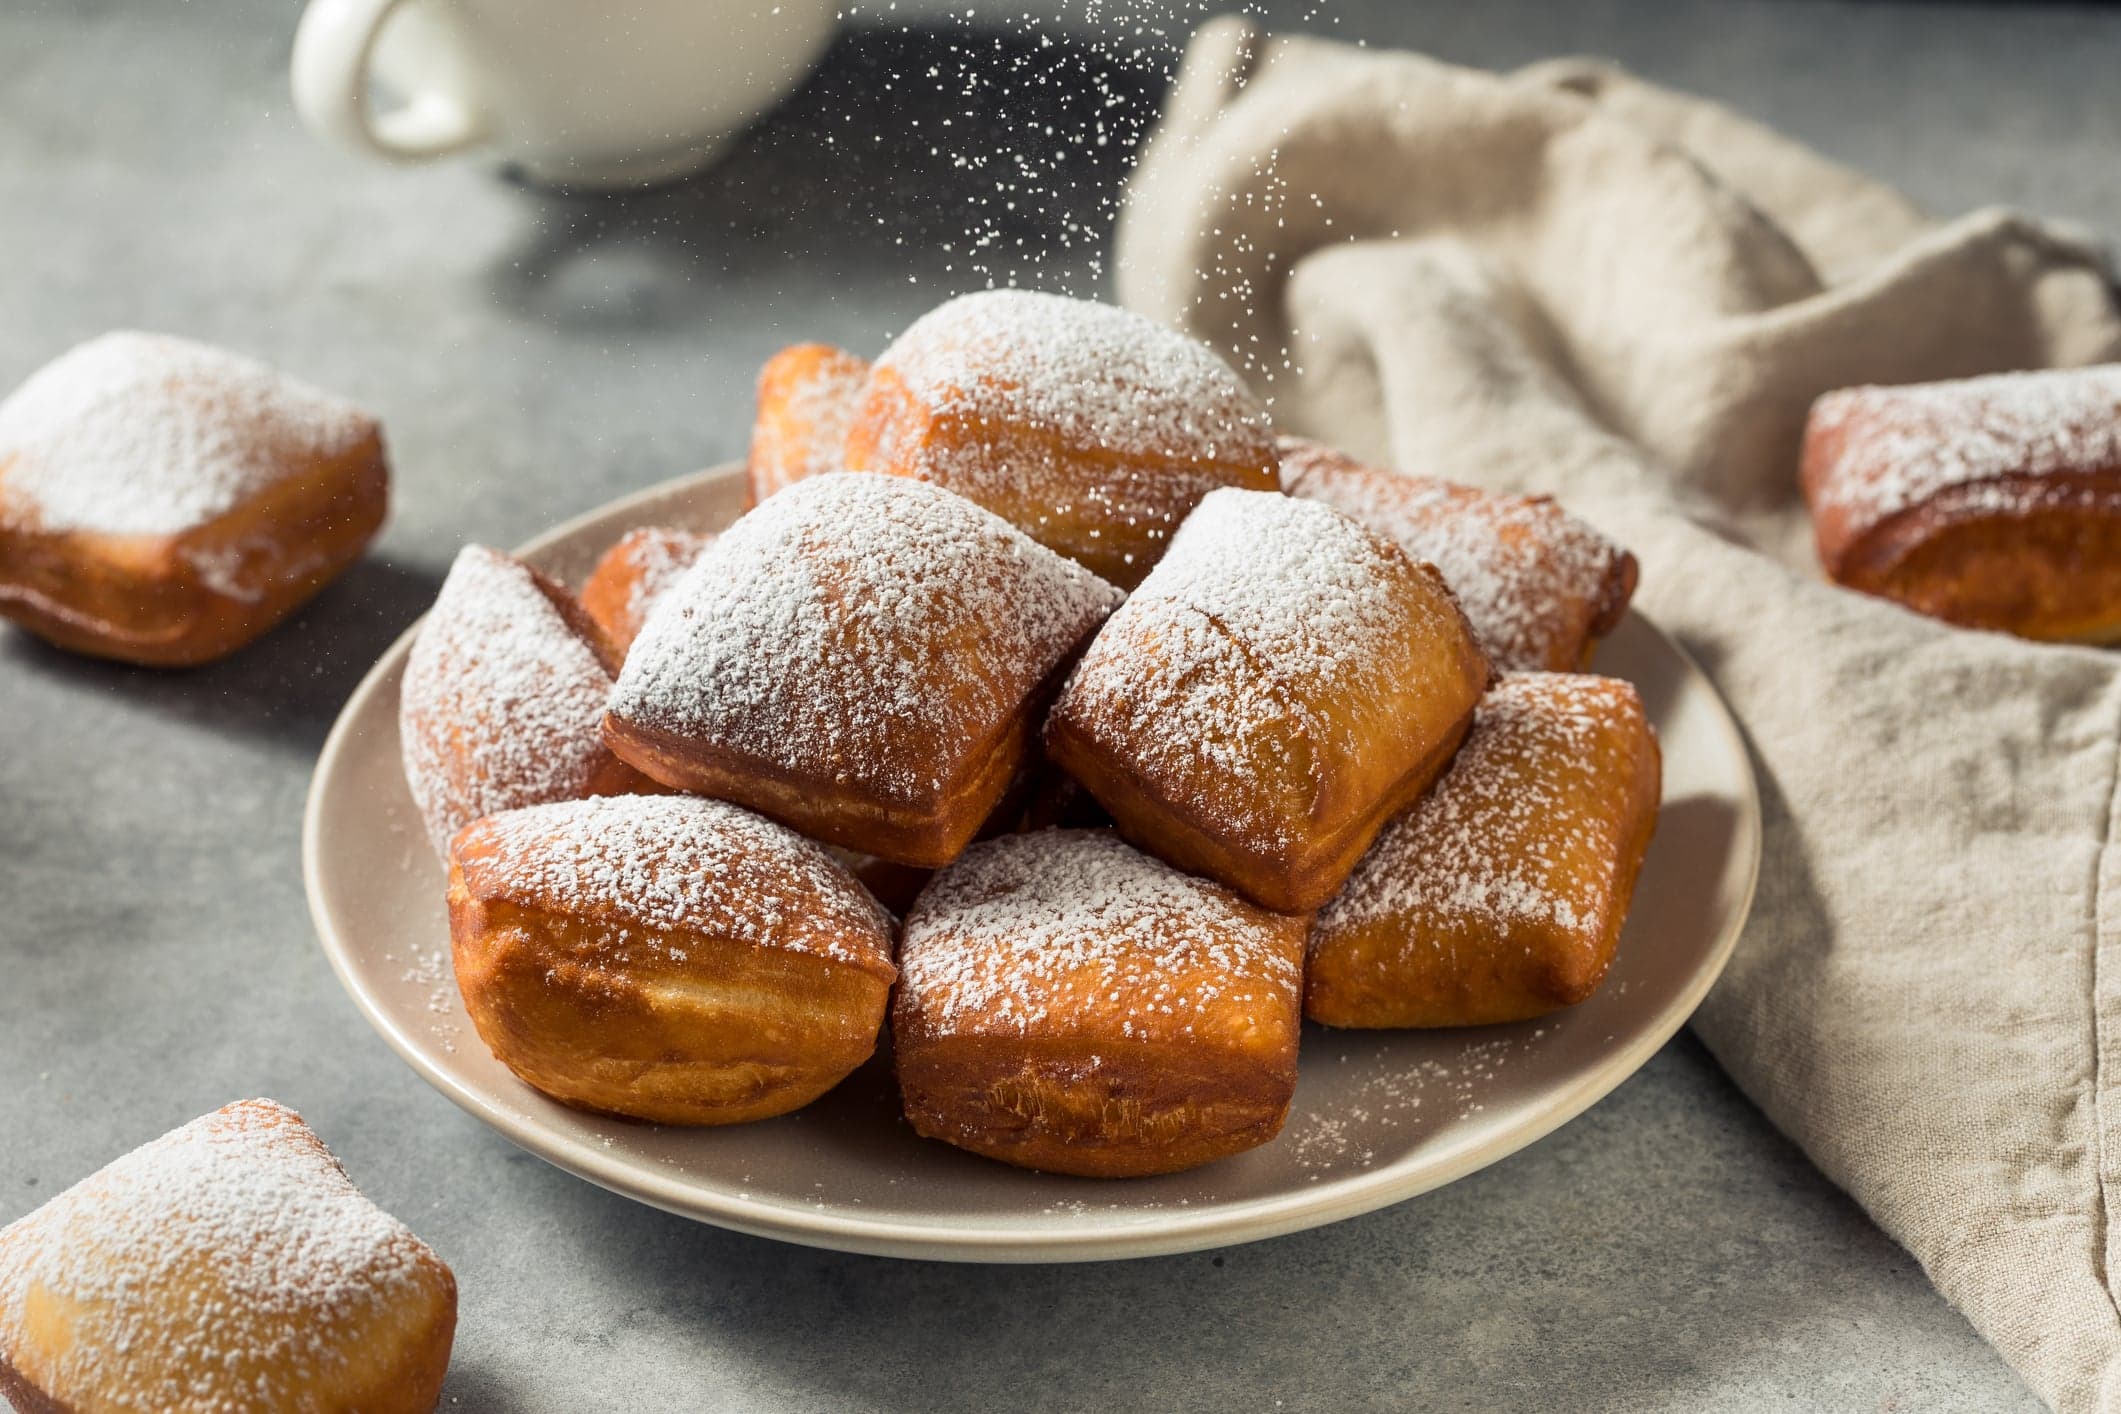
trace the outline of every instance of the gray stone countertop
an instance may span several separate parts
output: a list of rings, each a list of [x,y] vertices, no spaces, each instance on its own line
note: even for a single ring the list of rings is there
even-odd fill
[[[0,629],[0,1224],[123,1151],[229,1099],[265,1093],[301,1109],[368,1193],[438,1247],[459,1274],[463,1307],[447,1405],[482,1410],[1185,1408],[1388,1409],[2033,1408],[2032,1397],[1896,1247],[1775,1133],[1684,1035],[1596,1109],[1536,1146],[1446,1189],[1353,1222],[1213,1254],[1071,1267],[984,1269],[832,1255],[701,1227],[598,1190],[518,1150],[428,1088],[375,1038],[340,991],[310,931],[298,864],[299,815],[314,753],[357,676],[424,605],[460,542],[509,544],[624,491],[741,454],[754,369],[776,346],[813,336],[869,351],[945,294],[986,282],[947,241],[970,220],[996,230],[1007,276],[1098,292],[1118,152],[1050,168],[1046,194],[1011,213],[993,205],[991,179],[896,138],[908,113],[964,114],[953,72],[992,61],[993,36],[922,18],[968,7],[901,3],[886,24],[858,15],[818,79],[702,179],[628,199],[563,196],[516,187],[474,164],[387,170],[318,147],[296,126],[286,94],[289,0],[7,0],[0,33],[0,388],[75,341],[116,325],[166,329],[246,350],[364,401],[385,416],[398,477],[395,516],[373,555],[290,624],[225,664],[177,675],[79,661]],[[1901,185],[1941,213],[2002,201],[2121,230],[2121,11],[1913,4],[1515,2],[1477,6],[1314,0],[1261,6],[1272,22],[1494,66],[1589,51],[1722,100]],[[1153,61],[1073,55],[1142,114],[1161,89]],[[1012,0],[1062,36],[1147,5]],[[984,102],[960,123],[967,142],[1022,142],[1024,112]],[[1043,122],[1081,117],[1074,80],[1021,95]]]

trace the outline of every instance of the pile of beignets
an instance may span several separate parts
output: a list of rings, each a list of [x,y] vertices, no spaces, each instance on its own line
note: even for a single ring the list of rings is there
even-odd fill
[[[1634,591],[1634,558],[1552,504],[1367,468],[1318,445],[1276,437],[1265,410],[1228,366],[1200,344],[1111,306],[1005,289],[954,299],[916,322],[873,364],[823,345],[787,349],[765,366],[748,473],[751,509],[719,534],[643,527],[615,544],[577,593],[500,552],[467,547],[417,637],[401,685],[402,744],[410,789],[446,866],[455,976],[478,1035],[517,1076],[566,1105],[669,1124],[724,1124],[782,1114],[816,1099],[872,1055],[888,1016],[904,1112],[918,1133],[1027,1168],[1099,1176],[1170,1173],[1273,1139],[1293,1098],[1302,1019],[1349,1027],[1459,1027],[1531,1018],[1590,996],[1609,967],[1661,798],[1659,746],[1633,687],[1580,672]]]

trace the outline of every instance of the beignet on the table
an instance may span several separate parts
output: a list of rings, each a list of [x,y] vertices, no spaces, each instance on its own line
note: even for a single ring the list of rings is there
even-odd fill
[[[364,1197],[301,1116],[269,1099],[226,1105],[119,1158],[0,1231],[0,1398],[26,1414],[115,1414],[119,1411],[371,1411],[375,1414],[427,1414],[439,1401],[458,1313],[455,1277],[428,1245]]]
[[[867,474],[828,474],[796,483],[748,513],[723,533],[655,610],[628,656],[604,717],[605,738],[620,756],[669,786],[739,802],[824,842],[902,864],[934,868],[956,857],[1022,775],[1038,721],[1058,676],[1120,597],[1118,591],[971,502],[923,481]]]
[[[1171,533],[1208,491],[1227,486],[1271,491],[1278,483],[1272,431],[1264,409],[1233,370],[1205,346],[1136,314],[1103,304],[1019,290],[992,290],[954,298],[913,323],[875,363],[846,444],[846,467],[927,480],[968,497],[1122,589],[1136,585],[1158,560]]]
[[[873,899],[822,848],[771,822],[725,802],[664,795],[607,797],[526,808],[478,821],[458,835],[450,854],[449,911],[456,979],[479,1037],[520,1079],[568,1105],[664,1123],[698,1125],[746,1122],[799,1108],[831,1087],[873,1053],[893,979],[890,920]]]
[[[1587,665],[1598,640],[1613,631],[1625,613],[1639,576],[1636,558],[1544,496],[1507,495],[1368,466],[1315,442],[1283,437],[1280,445],[1283,485],[1289,494],[1329,504],[1400,545],[1412,559],[1434,564],[1458,600],[1480,644],[1498,671],[1577,671]]]
[[[754,506],[798,480],[843,469],[847,433],[868,378],[870,365],[858,356],[828,345],[812,343],[789,347],[774,355],[762,368],[758,384],[755,422],[746,465],[748,506]]]
[[[0,404],[0,615],[67,650],[144,665],[185,667],[226,656],[284,619],[357,559],[386,517],[389,475],[378,422],[348,402],[233,353],[166,336],[117,331],[82,344],[48,364]]]
[[[1432,1027],[1480,1025],[1526,1019],[1579,1002],[1594,993],[1611,964],[1659,810],[1661,753],[1634,687],[1602,677],[1532,673],[1506,676],[1484,697],[1464,747],[1431,792],[1388,824],[1343,890],[1319,912],[1310,940],[1305,1013],[1314,1021],[1341,1027]]]
[[[933,879],[905,920],[892,1022],[895,1062],[908,1118],[918,1133],[1021,1167],[1089,1176],[1142,1176],[1189,1168],[1263,1144],[1280,1132],[1296,1083],[1304,918],[1269,913],[1216,883],[1188,875],[1137,851],[1109,831],[1054,830],[1002,837],[978,844]]]
[[[1273,493],[1222,490],[1211,493],[1180,529],[1160,564],[1099,632],[1066,683],[1044,728],[1047,753],[1110,811],[1122,834],[1160,857],[1228,884],[1270,909],[1306,913],[1334,895],[1384,822],[1420,794],[1445,767],[1466,730],[1490,669],[1442,579],[1391,543],[1326,505]]]
[[[1953,623],[2039,639],[2106,643],[2121,641],[2121,364],[1892,387],[1858,387],[1825,394],[1813,406],[1804,441],[1802,480],[1823,568],[1836,582]]]

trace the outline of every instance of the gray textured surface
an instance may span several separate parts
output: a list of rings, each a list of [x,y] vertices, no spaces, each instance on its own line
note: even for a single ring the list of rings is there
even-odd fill
[[[878,98],[864,75],[912,71],[944,41],[869,31],[837,51],[829,77],[698,183],[621,202],[515,190],[474,168],[386,171],[317,148],[293,125],[283,87],[292,4],[8,2],[0,26],[0,387],[75,340],[116,324],[168,329],[244,348],[360,398],[385,414],[399,475],[398,510],[377,554],[296,621],[226,665],[172,677],[76,661],[0,632],[0,1223],[131,1146],[232,1097],[267,1093],[302,1109],[369,1193],[424,1234],[457,1268],[464,1299],[450,1398],[467,1409],[758,1409],[1078,1407],[2004,1409],[2032,1401],[1899,1251],[1760,1120],[1689,1039],[1676,1042],[1606,1102],[1546,1142],[1449,1189],[1353,1223],[1213,1255],[1075,1268],[976,1270],[819,1254],[701,1228],[607,1195],[515,1150],[426,1088],[365,1029],[314,947],[300,889],[296,833],[309,764],[337,706],[370,659],[423,606],[448,555],[466,537],[506,544],[615,494],[739,452],[754,367],[776,345],[811,335],[866,349],[969,277],[937,244],[978,202],[980,182],[894,139],[920,85]],[[2003,200],[2121,230],[2119,13],[1910,5],[1522,3],[1470,7],[1328,0],[1269,8],[1287,22],[1493,65],[1588,50],[1727,100],[1950,211]],[[1096,226],[1112,168],[1086,166],[1059,199],[1007,218],[1030,251],[1067,215]],[[1040,262],[1049,284],[1095,288],[1094,248],[1077,243]]]

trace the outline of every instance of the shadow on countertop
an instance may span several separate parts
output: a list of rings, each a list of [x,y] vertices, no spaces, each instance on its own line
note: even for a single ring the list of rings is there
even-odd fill
[[[439,572],[372,554],[361,560],[284,622],[224,660],[188,669],[142,668],[68,653],[13,627],[0,626],[0,669],[35,673],[82,690],[100,690],[214,733],[266,740],[303,756],[314,756],[353,689],[395,638],[432,604],[442,582]]]

